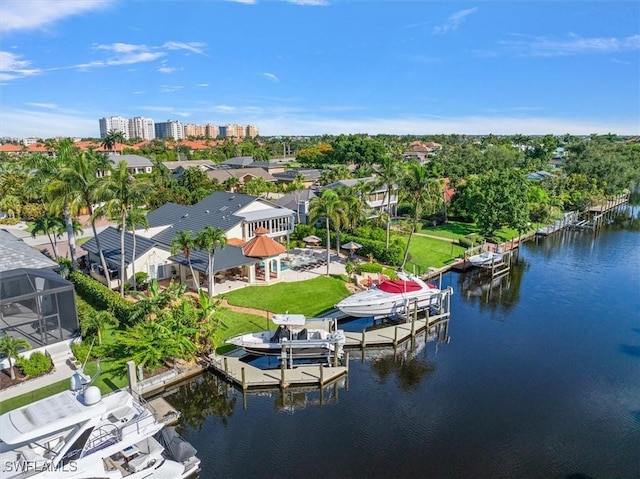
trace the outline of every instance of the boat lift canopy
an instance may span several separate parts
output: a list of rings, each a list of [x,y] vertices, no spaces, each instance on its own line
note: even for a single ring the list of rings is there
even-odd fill
[[[290,314],[287,313],[283,314],[275,314],[271,317],[274,324],[281,325],[297,325],[295,326],[305,325],[306,321],[306,317],[301,314]]]

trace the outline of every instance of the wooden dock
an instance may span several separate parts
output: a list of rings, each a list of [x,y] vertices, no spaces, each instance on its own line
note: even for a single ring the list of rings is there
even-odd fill
[[[284,389],[289,387],[310,386],[323,386],[334,381],[348,372],[348,361],[345,361],[346,366],[329,366],[322,364],[296,365],[292,368],[287,368],[283,360],[283,368],[264,370],[253,366],[242,361],[240,357],[226,356],[215,356],[210,358],[210,366],[228,381],[239,387],[244,391],[251,389],[268,389],[276,387]]]
[[[172,406],[162,397],[157,397],[148,401],[147,400],[147,404],[153,412],[155,417],[159,421],[164,422],[169,425],[177,423],[181,413]]]

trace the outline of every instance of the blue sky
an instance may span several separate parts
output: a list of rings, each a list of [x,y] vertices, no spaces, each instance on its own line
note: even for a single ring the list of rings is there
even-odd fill
[[[432,134],[439,133],[482,134],[584,134],[597,133],[640,134],[640,2],[580,1],[561,2],[513,1],[472,2],[442,1],[245,0],[241,1],[103,0],[3,0],[0,4],[0,136],[99,136],[98,118],[115,115],[223,125],[229,123],[256,124],[263,135],[305,135],[351,133]]]

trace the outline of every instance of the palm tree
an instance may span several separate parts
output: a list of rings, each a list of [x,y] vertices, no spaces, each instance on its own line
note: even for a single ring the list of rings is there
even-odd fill
[[[341,207],[340,205],[341,201],[337,193],[334,190],[328,189],[322,192],[321,196],[312,199],[310,203],[309,218],[309,223],[313,224],[324,217],[326,232],[327,264],[327,276],[329,275],[330,259],[330,222],[339,214],[338,211]]]
[[[10,218],[14,218],[19,215],[21,210],[22,204],[21,200],[17,196],[11,195],[7,195],[0,200],[0,210],[6,211]]]
[[[400,268],[403,269],[407,261],[408,257],[410,244],[413,234],[416,230],[417,224],[425,211],[434,211],[442,200],[442,185],[438,179],[434,178],[430,175],[430,171],[426,166],[415,163],[410,163],[403,181],[403,190],[407,198],[412,204],[414,210],[408,239],[403,260]]]
[[[194,272],[191,262],[191,253],[196,247],[195,237],[193,236],[191,231],[179,231],[173,238],[171,242],[171,254],[174,255],[178,251],[182,251],[183,254],[188,262],[189,267],[193,282],[194,280],[195,289],[198,289]]]
[[[15,370],[13,365],[18,356],[19,349],[28,349],[31,345],[25,338],[15,338],[5,333],[0,339],[0,352],[6,355],[9,362],[10,376],[12,380],[15,380]]]
[[[72,261],[75,266],[75,243],[73,236],[72,215],[78,215],[84,207],[90,213],[90,220],[102,267],[108,284],[110,280],[109,272],[96,229],[95,222],[97,217],[94,213],[94,205],[103,199],[97,194],[102,180],[97,177],[98,171],[104,171],[108,169],[106,157],[91,150],[80,153],[74,150],[67,151],[67,146],[62,146],[64,156],[62,167],[59,171],[57,177],[48,183],[47,194],[50,199],[50,208],[55,215],[64,212]]]
[[[225,180],[224,180],[222,184],[225,190],[233,193],[240,183],[239,179],[235,177],[230,177]]]
[[[97,196],[102,199],[106,200],[104,208],[108,216],[119,217],[119,222],[121,226],[121,259],[119,280],[120,284],[120,294],[124,298],[125,266],[125,239],[127,220],[127,215],[131,207],[135,207],[143,204],[146,192],[150,189],[148,183],[143,180],[138,180],[128,172],[128,166],[126,161],[120,161],[108,176],[101,182],[97,191]]]
[[[211,226],[206,226],[196,237],[196,244],[199,249],[207,251],[208,255],[208,266],[207,270],[208,276],[208,289],[209,297],[213,297],[214,293],[214,256],[216,248],[218,247],[222,250],[226,245],[227,241],[225,231],[219,228],[214,228]]]
[[[386,232],[386,242],[385,246],[388,251],[390,240],[391,210],[391,198],[393,190],[396,185],[400,180],[402,175],[402,170],[400,158],[390,155],[385,155],[375,169],[378,181],[376,186],[385,187],[385,194],[383,198],[383,204],[386,198],[387,211]]]
[[[102,336],[108,325],[118,326],[119,322],[109,311],[99,311],[95,310],[85,317],[85,319],[80,323],[81,331],[83,336],[93,333],[96,333],[98,338],[98,344],[102,345]]]
[[[124,133],[121,131],[111,129],[102,140],[102,146],[111,152],[117,145],[118,143],[123,144],[126,140]]]
[[[132,232],[132,255],[131,259],[133,279],[133,291],[137,290],[135,263],[136,257],[136,229],[139,225],[146,230],[150,227],[145,212],[143,209],[135,207],[128,211],[126,221],[126,228]]]
[[[360,199],[354,192],[354,188],[344,187],[340,187],[335,190],[339,200],[331,221],[336,232],[336,249],[339,259],[340,255],[340,238],[343,228],[351,228],[352,224],[350,214],[351,213],[356,215],[355,221],[357,221],[362,210],[357,210],[361,204]]]
[[[301,192],[305,190],[304,181],[304,177],[301,173],[297,173],[294,178],[294,179],[286,188],[286,192],[292,192],[294,196],[296,204],[297,222],[299,225],[301,221],[300,214],[300,198]]]
[[[55,260],[57,261],[58,257],[57,243],[57,239],[60,238],[62,231],[64,231],[64,221],[61,217],[46,213],[43,217],[39,218],[34,221],[31,233],[34,238],[39,234],[46,234],[51,245]]]

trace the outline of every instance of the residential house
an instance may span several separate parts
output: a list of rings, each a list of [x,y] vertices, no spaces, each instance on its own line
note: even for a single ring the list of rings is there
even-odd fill
[[[292,210],[296,212],[296,222],[303,224],[308,224],[309,212],[311,200],[312,200],[318,196],[318,191],[307,187],[307,189],[297,192],[285,194],[275,201],[276,204]]]
[[[296,169],[290,169],[280,173],[273,173],[273,177],[280,183],[292,183],[299,174],[302,179],[302,184],[307,188],[318,183],[323,170],[317,169],[312,169],[298,168]]]
[[[268,237],[283,243],[293,231],[295,212],[262,198],[218,191],[194,205],[165,204],[147,215],[149,228],[136,231],[136,271],[144,271],[159,279],[178,277],[190,287],[200,284],[205,285],[208,265],[208,255],[206,251],[194,250],[191,254],[191,261],[196,277],[191,278],[188,262],[182,252],[170,255],[172,241],[179,231],[190,231],[195,235],[208,226],[222,229],[226,234],[228,245],[215,253],[214,274],[224,276],[231,273],[250,282],[257,282],[257,268],[268,269],[279,279],[280,257],[262,258],[244,256],[241,246],[255,237],[259,228],[264,228]],[[120,234],[113,228],[109,228],[98,235],[110,269],[114,267],[115,275],[120,275]],[[90,261],[97,266],[92,266],[91,275],[106,284],[100,266],[95,240],[91,240],[82,246],[91,253]],[[133,274],[129,264],[133,247],[131,234],[129,232],[125,238],[125,281],[131,282]],[[110,287],[117,287],[118,279],[113,277]],[[272,276],[267,274],[264,281],[269,281]]]
[[[263,168],[255,167],[250,167],[246,168],[222,168],[210,169],[205,172],[210,179],[214,179],[221,183],[230,178],[238,178],[240,187],[241,186],[256,178],[262,178],[265,182],[270,183],[276,182],[276,179]]]
[[[124,155],[120,154],[109,154],[108,159],[114,166],[124,160],[127,164],[127,168],[130,174],[136,175],[137,174],[151,173],[153,169],[153,162],[148,158],[137,155],[128,154]]]
[[[324,186],[323,189],[335,189],[341,187],[352,187],[362,183],[367,183],[371,184],[371,190],[365,196],[365,200],[368,207],[378,212],[387,212],[393,216],[397,216],[398,196],[397,186],[393,188],[391,194],[390,199],[387,198],[387,189],[386,185],[378,185],[376,177],[370,177],[366,178],[350,179],[340,180]]]

